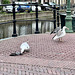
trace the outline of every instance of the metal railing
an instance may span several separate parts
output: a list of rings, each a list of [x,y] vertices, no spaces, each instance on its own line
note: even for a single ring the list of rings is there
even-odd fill
[[[11,21],[0,23],[1,24],[13,23],[13,32],[12,37],[16,37],[17,36],[16,31],[16,22],[27,21],[36,21],[36,29],[35,34],[36,34],[40,33],[38,27],[38,21],[47,21],[54,22],[54,30],[56,27],[56,9],[57,11],[57,24],[59,27],[59,7],[58,9],[54,6],[52,10],[53,10],[53,20],[39,20],[38,15],[38,6],[42,6],[41,5],[37,3],[33,5],[34,4],[15,4],[15,1],[13,1],[12,4],[4,4],[0,5],[1,6],[8,6],[12,5],[13,7],[13,13],[12,11],[13,15],[13,20]],[[15,6],[18,5],[24,5],[29,6],[27,5],[32,6],[36,6],[36,12],[35,10],[36,14],[36,19],[32,20],[16,20],[16,15],[15,17],[16,12],[15,11]]]

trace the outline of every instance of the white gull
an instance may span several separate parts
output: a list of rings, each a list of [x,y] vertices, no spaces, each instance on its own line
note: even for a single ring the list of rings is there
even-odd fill
[[[54,40],[59,39],[59,41],[62,41],[62,37],[66,35],[66,33],[65,29],[70,29],[65,26],[61,29],[62,28],[58,27],[54,30],[55,33],[56,31],[56,33],[52,39]]]

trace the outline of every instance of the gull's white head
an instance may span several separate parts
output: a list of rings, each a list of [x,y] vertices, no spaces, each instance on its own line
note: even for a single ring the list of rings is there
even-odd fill
[[[62,28],[65,29],[69,30],[70,29],[65,26]]]

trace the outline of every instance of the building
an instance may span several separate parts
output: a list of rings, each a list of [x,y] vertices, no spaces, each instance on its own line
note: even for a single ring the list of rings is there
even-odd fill
[[[1,1],[3,0],[0,0],[0,5],[1,3]]]
[[[56,4],[60,4],[60,5],[68,3],[67,2],[67,0],[14,0],[17,1],[27,1],[34,2],[38,2],[42,4],[46,2],[55,2]],[[75,4],[75,0],[71,0],[71,4]],[[13,0],[10,1],[12,2]]]

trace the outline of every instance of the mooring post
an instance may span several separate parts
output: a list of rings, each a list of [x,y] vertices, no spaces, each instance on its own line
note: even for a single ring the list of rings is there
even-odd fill
[[[13,32],[12,37],[16,37],[17,36],[16,31],[16,24],[15,13],[15,2],[14,0],[12,5],[13,7]]]
[[[40,33],[38,27],[38,3],[36,1],[36,29],[35,34],[36,34]]]
[[[56,27],[56,6],[54,5],[53,9],[53,13],[54,21],[54,30]]]
[[[57,7],[56,10],[57,8],[57,25],[59,28],[59,9],[61,8]]]

